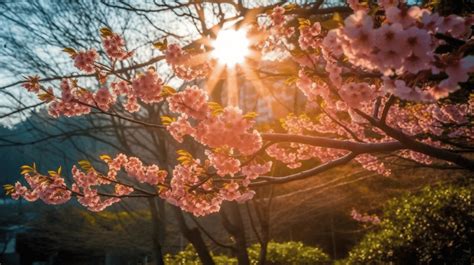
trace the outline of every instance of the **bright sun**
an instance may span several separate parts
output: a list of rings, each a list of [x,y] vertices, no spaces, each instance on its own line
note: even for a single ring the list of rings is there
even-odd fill
[[[213,41],[212,45],[214,49],[211,54],[215,58],[221,63],[226,65],[232,67],[243,62],[245,58],[249,53],[249,41],[246,35],[246,31],[242,30],[238,30],[226,29],[228,30],[223,30],[218,33],[217,38]]]

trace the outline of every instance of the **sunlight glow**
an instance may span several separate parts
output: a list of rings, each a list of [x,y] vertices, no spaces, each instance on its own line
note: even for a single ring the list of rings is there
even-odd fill
[[[244,62],[245,57],[249,55],[249,42],[246,31],[242,30],[225,29],[219,32],[216,39],[212,44],[214,49],[211,53],[212,57],[216,58],[220,63],[231,67]]]

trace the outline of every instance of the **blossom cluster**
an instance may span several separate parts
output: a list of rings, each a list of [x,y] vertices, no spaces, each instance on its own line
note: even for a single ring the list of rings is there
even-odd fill
[[[111,32],[108,34],[103,34],[102,43],[105,51],[108,57],[114,60],[123,60],[128,58],[134,53],[130,52],[127,52],[125,46],[125,42],[121,36],[116,33]]]
[[[386,21],[380,27],[376,27],[374,20],[367,10],[357,9],[354,14],[346,18],[343,28],[331,29],[323,41],[323,49],[326,54],[330,54],[337,58],[343,54],[353,65],[367,70],[380,72],[384,77],[384,91],[406,100],[417,101],[430,101],[447,96],[459,88],[458,84],[467,81],[469,72],[474,72],[474,57],[460,54],[436,54],[437,47],[444,44],[435,34],[441,34],[462,40],[468,38],[471,33],[471,26],[474,22],[473,18],[464,18],[454,15],[443,17],[426,9],[421,9],[416,6],[409,7],[405,6],[397,7],[395,1],[390,2],[384,1]],[[422,72],[433,74],[446,73],[448,77],[439,83],[423,87],[408,85],[402,78],[421,73]]]
[[[177,136],[175,140],[182,141],[182,136],[189,134],[199,142],[210,148],[218,148],[227,147],[240,152],[243,155],[250,155],[259,150],[262,145],[262,140],[258,132],[251,129],[255,121],[244,116],[239,108],[230,106],[224,108],[218,113],[213,113],[208,104],[208,97],[206,92],[196,86],[189,86],[182,91],[178,92],[167,98],[169,105],[171,111],[184,114],[177,121],[172,123],[167,127],[171,129],[173,136]],[[192,118],[195,125],[191,127],[191,123],[185,122],[187,117]]]
[[[207,77],[211,71],[211,67],[209,63],[192,56],[187,52],[182,49],[178,44],[169,44],[165,52],[165,57],[168,64],[171,65],[174,72],[178,78],[188,81],[197,79],[201,79]]]
[[[93,49],[85,51],[81,51],[73,55],[74,62],[74,66],[80,70],[85,72],[86,73],[90,73],[95,72],[95,66],[94,64],[98,57],[98,56],[97,52]]]
[[[58,117],[62,115],[70,117],[71,116],[78,116],[90,113],[91,109],[90,105],[94,105],[94,96],[90,91],[80,88],[75,80],[63,79],[60,84],[61,93],[61,97],[54,99],[48,106],[48,112],[51,116]],[[51,90],[47,92],[54,97],[53,91]]]
[[[28,201],[32,202],[40,199],[47,204],[51,204],[55,205],[64,203],[70,200],[71,196],[71,191],[67,190],[65,184],[64,179],[58,176],[45,176],[35,172],[24,174],[24,177],[30,187],[30,189],[24,186],[20,182],[16,182],[14,187],[14,191],[11,195],[13,199],[18,199],[21,197]]]
[[[197,216],[202,216],[219,211],[223,201],[232,201],[243,202],[252,199],[256,192],[247,187],[251,180],[255,179],[260,175],[268,172],[272,163],[247,165],[241,168],[246,177],[243,181],[233,180],[218,185],[208,178],[205,168],[201,166],[201,162],[198,158],[186,163],[177,165],[174,169],[171,183],[169,188],[165,188],[161,191],[160,196],[172,204],[179,207],[184,210],[192,213]]]
[[[351,212],[351,217],[355,220],[362,223],[367,223],[376,225],[380,224],[381,220],[380,219],[377,215],[372,215],[362,214],[357,211],[358,210],[352,209]]]
[[[34,201],[40,199],[49,204],[61,204],[70,200],[73,195],[77,197],[78,202],[92,211],[101,211],[115,203],[119,202],[123,198],[135,191],[133,186],[120,182],[117,177],[119,171],[123,169],[127,174],[129,179],[135,180],[141,183],[145,183],[154,187],[164,184],[167,176],[167,172],[161,169],[156,165],[145,166],[140,159],[136,157],[128,157],[123,154],[118,154],[114,159],[107,156],[102,157],[108,167],[107,173],[102,173],[92,167],[88,161],[80,161],[81,169],[74,165],[71,171],[73,182],[69,189],[59,172],[52,172],[48,176],[40,174],[34,169],[29,170],[24,172],[24,177],[31,189],[24,186],[19,182],[16,183],[11,193],[12,198],[17,199],[21,197],[29,201]],[[114,193],[105,193],[100,191],[99,188],[104,185],[113,185]]]

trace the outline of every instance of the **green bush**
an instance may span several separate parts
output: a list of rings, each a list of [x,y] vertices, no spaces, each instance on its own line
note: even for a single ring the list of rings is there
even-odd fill
[[[164,257],[165,264],[170,265],[200,265],[202,264],[193,246],[190,244],[184,249],[186,250],[181,251],[174,255],[170,254],[166,254]],[[237,259],[233,258],[223,255],[216,255],[212,253],[211,254],[216,264],[237,265]]]
[[[274,265],[284,265],[317,264],[324,264],[329,262],[329,256],[320,249],[316,247],[305,246],[302,242],[296,242],[292,241],[280,243],[275,242],[271,241],[268,245],[267,250],[267,264]],[[253,244],[248,250],[252,265],[253,264],[257,264],[259,258],[260,250],[260,244]]]
[[[474,206],[472,194],[472,186],[462,188],[449,186],[445,187],[426,188],[420,193],[416,195],[405,195],[400,198],[389,201],[384,209],[384,216],[380,225],[376,230],[365,235],[361,242],[351,250],[348,257],[343,263],[350,264],[469,264],[474,248]]]
[[[268,243],[267,254],[267,264],[272,265],[322,264],[327,263],[329,259],[328,255],[318,248],[307,246],[300,242],[293,242],[277,243],[272,241]],[[188,245],[185,250],[181,251],[175,255],[167,254],[165,256],[165,263],[171,265],[196,265],[201,264],[197,254],[192,246],[193,245]],[[237,264],[237,259],[223,255],[218,255],[212,254],[213,258],[216,264],[232,265]],[[260,244],[255,244],[248,248],[249,257],[252,264],[257,264],[260,251]]]

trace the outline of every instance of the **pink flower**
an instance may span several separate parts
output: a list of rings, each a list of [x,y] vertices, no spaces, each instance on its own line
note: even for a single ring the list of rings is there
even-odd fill
[[[97,60],[98,56],[97,52],[93,49],[90,49],[92,50],[78,52],[74,57],[74,66],[80,70],[85,71],[83,72],[90,73],[95,72],[95,68],[94,64],[96,59]]]
[[[425,9],[422,12],[421,21],[423,25],[423,28],[427,30],[431,33],[433,33],[437,32],[439,27],[444,19],[437,13],[432,13]]]
[[[206,118],[209,113],[209,108],[207,104],[208,97],[204,90],[200,89],[196,86],[187,86],[184,90],[177,93],[167,98],[169,105],[171,111],[179,113],[183,113],[191,117],[199,120]]]
[[[239,185],[235,182],[230,182],[232,183],[224,184],[224,186],[220,191],[220,195],[222,196],[224,200],[231,201],[235,200],[241,197],[242,195],[239,190]]]
[[[235,198],[235,202],[236,201],[239,203],[243,203],[250,200],[255,196],[256,192],[252,190],[249,190],[241,194],[241,196],[237,198]]]
[[[175,65],[179,65],[183,64],[189,60],[189,55],[184,52],[178,44],[169,44],[165,53],[166,60],[168,64]]]
[[[259,133],[255,130],[250,132],[250,130],[254,122],[243,117],[241,110],[235,107],[226,107],[220,115],[216,116],[212,116],[198,124],[196,128],[196,134],[195,138],[200,142],[212,148],[217,148],[226,146],[232,148],[234,148],[244,155],[249,155],[259,150],[262,144],[262,140]]]
[[[115,33],[113,33],[108,36],[107,36],[102,39],[102,43],[106,53],[111,59],[123,60],[131,56],[132,54],[133,53],[128,53],[125,49],[125,43],[121,36]]]
[[[432,56],[425,55],[412,53],[407,57],[406,57],[403,65],[403,69],[411,73],[415,74],[423,70],[431,69],[430,68],[430,63],[432,59]]]
[[[340,29],[331,29],[324,38],[322,42],[322,46],[324,50],[325,50],[336,57],[337,58],[341,55],[342,55],[343,51],[339,37],[340,39],[342,34]]]
[[[342,85],[340,91],[339,89],[339,94],[344,101],[351,107],[356,108],[360,107],[362,102],[370,101],[376,98],[377,94],[375,91],[374,87],[366,83],[349,83]]]
[[[277,27],[281,27],[284,24],[285,20],[285,15],[284,17],[285,10],[284,8],[280,6],[276,6],[273,10],[270,16],[273,26]]]
[[[456,38],[463,38],[470,35],[471,31],[471,27],[473,23],[473,21],[469,19],[465,19],[456,15],[450,15],[448,16],[443,18],[441,22],[440,24],[439,22],[439,32],[442,33],[448,33],[452,36]]]
[[[261,164],[255,163],[251,163],[242,167],[241,172],[242,170],[242,174],[246,176],[246,178],[243,182],[243,186],[248,186],[250,183],[250,181],[257,179],[259,176],[268,173],[271,169],[272,165],[272,161],[268,161],[267,163]]]
[[[375,225],[381,224],[380,223],[381,221],[378,216],[374,215],[370,215],[362,214],[358,212],[354,209],[352,209],[351,212],[351,217],[355,220],[359,222],[366,223],[371,223]]]
[[[211,71],[211,67],[209,63],[207,62],[203,62],[205,63],[190,65],[185,64],[181,65],[173,65],[173,70],[177,77],[184,80],[189,81],[191,81],[197,79],[201,79],[207,77]],[[188,59],[187,61],[193,61],[192,59]]]
[[[115,194],[119,196],[127,195],[133,192],[135,190],[131,187],[125,186],[120,184],[116,184],[115,187]]]
[[[402,54],[403,50],[400,46],[400,42],[403,42],[405,38],[404,39],[403,29],[402,25],[398,23],[394,23],[392,24],[384,24],[379,28],[375,30],[375,46],[381,50],[386,51],[392,51],[399,52]],[[408,55],[408,52],[404,53]]]
[[[450,83],[460,83],[465,82],[467,81],[469,77],[468,73],[474,72],[474,56],[470,55],[465,57],[461,59],[457,59],[449,60],[448,64],[445,69],[446,74],[448,74]]]
[[[14,186],[14,191],[15,192],[11,193],[11,197],[15,200],[17,200],[25,194],[28,190],[26,187],[22,186],[20,182],[17,181]]]
[[[321,26],[319,22],[315,22],[312,26],[300,27],[300,36],[298,41],[299,41],[300,48],[303,50],[308,50],[306,49],[311,48],[315,49],[319,47],[321,42],[321,40],[319,36],[321,32]]]
[[[392,6],[387,8],[385,12],[386,14],[387,20],[391,23],[399,23],[405,28],[407,28],[414,25],[418,18],[422,15],[421,10],[418,6],[413,6],[409,8],[404,8],[400,9],[394,6]]]
[[[156,73],[155,68],[149,68],[145,73],[140,75],[132,81],[132,87],[136,94],[143,102],[148,103],[155,103],[159,102],[163,99],[161,95],[162,87],[162,81]]]
[[[178,117],[177,121],[173,122],[166,127],[169,132],[173,137],[174,139],[180,143],[184,142],[183,141],[183,137],[186,135],[193,135],[195,132],[195,130],[188,121],[188,116],[185,114],[183,114],[179,117]]]
[[[98,107],[103,110],[106,111],[108,110],[115,100],[112,96],[108,89],[109,88],[103,87],[98,90],[94,96],[94,99]]]
[[[411,27],[403,31],[403,35],[402,39],[403,45],[398,44],[402,50],[408,50],[417,55],[424,56],[428,54],[432,50],[431,47],[432,42],[431,37],[426,30],[415,27]]]
[[[430,101],[431,99],[428,93],[423,92],[420,88],[416,87],[413,88],[406,85],[405,81],[401,80],[392,80],[384,76],[383,81],[384,81],[383,86],[384,91],[392,94],[402,99],[412,101],[419,102],[423,102]]]
[[[226,175],[234,176],[234,174],[238,172],[240,169],[240,160],[236,159],[229,155],[225,154],[221,152],[212,152],[208,150],[206,150],[206,154],[208,157],[211,165],[217,170],[217,174],[222,177]]]

